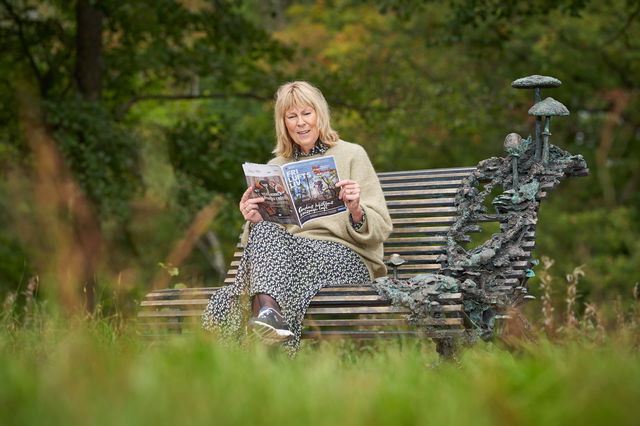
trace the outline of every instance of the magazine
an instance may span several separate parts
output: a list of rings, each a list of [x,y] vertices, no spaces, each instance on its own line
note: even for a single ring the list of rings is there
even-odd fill
[[[253,188],[253,198],[264,197],[265,201],[259,204],[258,209],[264,220],[284,224],[294,224],[301,226],[308,221],[318,218],[333,215],[346,210],[344,202],[338,196],[341,189],[335,186],[339,181],[335,160],[333,156],[317,158],[289,163],[282,166],[250,163],[244,163],[243,167],[248,186]]]

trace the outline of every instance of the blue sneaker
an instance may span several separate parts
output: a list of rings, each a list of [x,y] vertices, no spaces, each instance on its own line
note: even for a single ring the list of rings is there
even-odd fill
[[[275,309],[268,307],[262,307],[259,312],[257,317],[251,318],[249,321],[249,325],[255,334],[266,343],[273,344],[281,342],[288,339],[293,336],[293,332],[290,331],[282,315]]]

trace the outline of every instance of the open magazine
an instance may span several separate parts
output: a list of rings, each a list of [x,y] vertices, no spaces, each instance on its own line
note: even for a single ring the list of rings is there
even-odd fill
[[[339,180],[334,156],[329,156],[289,163],[282,166],[250,163],[244,163],[243,167],[248,186],[253,188],[253,198],[264,197],[265,201],[259,204],[259,210],[264,220],[285,224],[296,224],[301,227],[307,221],[321,217],[333,215],[346,210],[344,202],[337,197],[341,189],[335,186]]]

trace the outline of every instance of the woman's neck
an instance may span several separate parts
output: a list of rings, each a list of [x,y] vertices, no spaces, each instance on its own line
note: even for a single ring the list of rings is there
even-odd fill
[[[316,145],[317,141],[316,141],[311,144],[304,145],[298,145],[300,150],[303,154],[308,155],[311,151]]]
[[[328,150],[328,146],[326,145],[318,139],[314,145],[306,150],[303,150],[302,146],[298,144],[295,145],[294,152],[293,156],[296,161],[300,158],[323,154]]]

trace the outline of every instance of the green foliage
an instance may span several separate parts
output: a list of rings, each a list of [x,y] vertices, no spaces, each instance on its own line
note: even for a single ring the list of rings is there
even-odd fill
[[[23,286],[25,281],[32,274],[27,255],[24,251],[17,237],[6,234],[0,234],[0,259],[3,259],[0,263],[0,301],[4,298],[7,292],[17,287]]]
[[[478,345],[466,351],[460,363],[430,368],[437,360],[432,344],[413,342],[380,342],[369,345],[343,345],[332,343],[307,348],[293,361],[278,353],[272,353],[261,347],[240,348],[219,346],[204,336],[193,336],[153,343],[143,341],[126,330],[116,328],[103,321],[92,321],[84,327],[72,328],[49,323],[15,332],[0,329],[0,407],[5,425],[41,424],[44,417],[50,425],[79,423],[89,425],[140,424],[174,425],[186,422],[192,425],[206,424],[255,425],[288,424],[324,425],[333,424],[366,425],[458,424],[490,425],[499,424],[544,425],[552,424],[629,425],[636,423],[635,411],[629,409],[639,397],[640,364],[637,353],[622,340],[613,340],[601,345],[573,343],[527,347],[517,356],[488,345]]]
[[[266,161],[265,154],[269,150],[271,143],[270,135],[260,134],[255,126],[256,120],[240,118],[241,122],[236,123],[235,118],[212,105],[202,107],[194,117],[187,117],[166,131],[169,161],[176,172],[177,188],[176,204],[189,216],[210,202],[214,194],[223,194],[231,199],[238,198],[246,187],[242,172],[241,163],[250,159],[256,161]]]
[[[7,293],[12,290],[23,288],[26,282],[31,276],[33,272],[31,263],[21,243],[20,235],[14,228],[10,226],[11,222],[8,212],[11,207],[14,207],[6,193],[4,185],[0,185],[0,230],[5,231],[0,233],[0,301],[4,300]]]
[[[108,266],[117,270],[147,269],[165,257],[197,211],[217,194],[238,197],[241,185],[239,162],[251,159],[256,148],[266,160],[265,140],[271,133],[248,113],[261,110],[261,100],[269,98],[279,79],[270,68],[290,52],[248,18],[242,2],[222,0],[209,2],[168,0],[101,1],[87,3],[100,9],[103,27],[99,101],[87,102],[79,88],[76,65],[82,59],[76,45],[80,22],[74,2],[18,0],[0,2],[0,47],[4,53],[0,59],[0,82],[7,90],[0,91],[0,102],[13,107],[0,111],[0,162],[29,176],[30,160],[28,145],[21,134],[14,82],[18,79],[29,81],[36,88],[45,106],[47,124],[52,131],[64,161],[99,216],[105,238],[116,253],[109,253]],[[204,108],[202,114],[195,109],[180,110],[181,121],[166,114],[172,107],[146,108],[148,101],[185,99],[221,99],[218,104]],[[148,146],[150,140],[161,151],[171,150],[170,163],[164,157],[154,162],[170,172],[162,176],[141,153],[140,147]],[[16,265],[8,261],[0,269],[14,288],[18,285]],[[4,241],[13,238],[10,221],[1,221],[0,233]],[[166,118],[160,136],[152,114],[159,109]],[[227,222],[215,226],[222,229],[226,241],[229,222],[238,223],[227,211]],[[150,233],[150,226],[163,227],[144,240],[136,238]],[[150,270],[140,275],[146,283],[154,272]],[[194,137],[193,143],[183,144],[182,136]],[[184,123],[195,123],[204,119],[189,131]],[[212,126],[218,126],[221,133],[211,132]],[[94,42],[91,50],[98,51],[99,45]],[[149,251],[149,242],[155,243],[154,249]],[[36,272],[41,272],[41,265],[35,265]]]
[[[111,30],[106,39],[112,43],[105,55],[105,61],[108,65],[107,74],[111,84],[107,93],[120,102],[132,95],[160,92],[169,87],[197,95],[205,94],[209,91],[218,91],[231,95],[238,91],[248,90],[257,86],[268,77],[262,64],[276,62],[286,54],[286,50],[270,38],[268,34],[245,18],[237,1],[194,2],[189,8],[183,2],[172,0],[153,1],[145,0],[127,1],[113,1],[103,2]],[[207,80],[206,84],[192,92],[197,80]],[[128,93],[133,87],[134,93]]]
[[[631,287],[639,279],[637,266],[640,262],[640,245],[638,237],[640,233],[638,212],[629,208],[619,207],[614,209],[600,208],[593,208],[583,211],[566,212],[561,199],[541,208],[540,223],[537,230],[537,252],[544,256],[552,252],[555,257],[558,273],[567,273],[559,268],[568,269],[565,265],[576,265],[585,264],[586,276],[580,292],[594,300],[610,299],[615,294],[629,294]],[[534,280],[531,288],[537,287]]]
[[[379,171],[473,165],[484,158],[502,154],[502,139],[513,130],[525,137],[534,130],[527,112],[533,101],[532,92],[509,88],[510,80],[534,73],[554,75],[565,83],[560,89],[543,91],[568,106],[573,115],[553,121],[551,142],[573,153],[584,155],[591,168],[592,177],[565,182],[542,206],[537,253],[557,258],[557,266],[586,264],[585,289],[599,295],[637,281],[638,207],[640,203],[639,85],[640,2],[632,0],[605,2],[578,0],[511,2],[488,0],[336,0],[329,2],[199,0],[103,0],[98,3],[103,16],[102,98],[94,103],[82,101],[75,73],[77,60],[75,3],[56,0],[0,2],[0,102],[10,107],[0,109],[0,165],[3,179],[12,177],[10,172],[31,166],[28,146],[20,132],[14,82],[23,77],[37,88],[47,110],[47,119],[68,167],[95,207],[112,250],[109,267],[119,271],[142,270],[135,286],[144,286],[199,209],[220,193],[229,200],[210,229],[222,239],[225,253],[232,252],[241,219],[235,207],[244,186],[240,165],[243,161],[266,162],[274,142],[271,112],[272,94],[283,80],[308,79],[320,87],[332,106],[334,124],[343,138],[364,145]],[[0,221],[0,239],[10,248],[0,264],[3,278],[17,287],[26,250],[8,219]],[[193,276],[211,280],[210,267],[197,254],[186,260]],[[12,210],[25,205],[4,199],[2,205]],[[38,272],[38,264],[24,270]]]
[[[451,30],[466,26],[477,26],[492,20],[508,20],[516,18],[540,15],[545,15],[554,10],[559,10],[572,16],[578,16],[591,0],[536,0],[524,2],[509,2],[486,0],[450,0],[446,1],[422,0],[354,0],[354,3],[374,3],[379,5],[380,12],[385,13],[391,12],[405,19],[418,12],[428,3],[446,3],[451,11],[449,19]]]
[[[51,101],[46,104],[48,124],[53,128],[54,136],[63,155],[76,180],[84,190],[88,197],[104,218],[116,217],[125,219],[129,214],[129,201],[141,188],[138,170],[138,149],[135,139],[124,126],[114,121],[101,104],[75,99]]]

